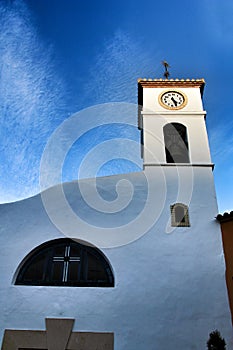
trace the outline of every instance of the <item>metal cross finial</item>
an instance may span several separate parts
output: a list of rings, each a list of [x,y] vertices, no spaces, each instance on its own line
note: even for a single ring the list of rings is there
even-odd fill
[[[164,74],[163,74],[166,79],[169,79],[167,78],[171,75],[170,74],[168,70],[169,66],[170,67],[167,61],[163,60],[162,63],[163,67],[164,65],[165,70]]]

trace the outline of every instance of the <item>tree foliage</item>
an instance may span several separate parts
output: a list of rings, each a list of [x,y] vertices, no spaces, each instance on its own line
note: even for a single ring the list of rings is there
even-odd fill
[[[207,346],[208,350],[226,350],[226,343],[224,339],[225,338],[222,338],[220,333],[217,329],[209,334],[209,338],[207,342]]]

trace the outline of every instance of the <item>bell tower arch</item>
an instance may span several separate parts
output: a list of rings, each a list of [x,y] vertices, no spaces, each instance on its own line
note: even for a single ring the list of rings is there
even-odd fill
[[[144,168],[151,166],[170,166],[174,165],[193,166],[202,166],[213,167],[211,160],[205,122],[206,111],[203,109],[202,96],[205,83],[204,79],[174,79],[138,79],[138,87],[139,121],[139,128],[142,133],[143,152],[142,152]]]

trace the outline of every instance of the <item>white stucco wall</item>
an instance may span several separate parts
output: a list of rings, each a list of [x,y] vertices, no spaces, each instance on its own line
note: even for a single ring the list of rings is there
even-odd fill
[[[143,114],[144,145],[144,163],[152,165],[157,163],[162,164],[166,163],[166,159],[164,143],[163,127],[169,123],[180,123],[186,126],[189,149],[190,163],[195,164],[210,164],[211,162],[209,147],[204,117],[203,115],[193,115],[179,114],[179,113],[167,115],[154,114]]]
[[[204,113],[199,88],[178,88],[188,96],[188,103],[182,110],[170,112],[158,104],[158,95],[166,89],[154,88],[143,88],[144,162],[150,164],[143,172],[100,178],[96,181],[89,179],[57,186],[44,192],[42,197],[47,206],[45,211],[40,195],[16,203],[0,205],[1,226],[0,243],[1,250],[0,261],[1,285],[0,283],[1,337],[5,329],[28,329],[43,330],[45,317],[64,318],[75,318],[74,331],[84,331],[115,332],[115,350],[153,350],[188,349],[197,350],[204,349],[210,332],[218,328],[227,343],[227,350],[232,349],[232,328],[225,281],[225,269],[221,238],[220,227],[214,218],[218,214],[217,209],[211,163],[204,119]],[[115,278],[115,288],[42,287],[36,286],[14,286],[15,274],[20,263],[31,250],[44,242],[67,236],[85,240],[101,248],[112,266]],[[164,125],[170,122],[180,122],[187,127],[191,164],[196,166],[165,166],[165,154],[162,130]],[[181,202],[189,207],[190,227],[171,227],[170,205]]]
[[[1,280],[0,288],[1,328],[1,336],[5,328],[16,329],[44,329],[44,317],[76,318],[74,330],[85,331],[107,331],[115,333],[115,350],[173,349],[174,346],[182,350],[205,348],[209,333],[217,328],[227,341],[228,349],[232,348],[231,338],[232,332],[225,282],[225,269],[221,241],[220,228],[214,218],[217,213],[216,201],[212,173],[210,168],[199,167],[192,169],[183,167],[178,170],[170,167],[154,167],[140,173],[115,176],[99,179],[98,185],[99,193],[107,200],[113,200],[116,194],[115,187],[116,183],[123,178],[131,182],[135,193],[129,205],[120,212],[112,215],[103,214],[89,215],[94,212],[82,202],[76,181],[64,185],[64,190],[75,213],[82,211],[82,219],[88,221],[93,226],[113,227],[122,225],[122,232],[128,220],[130,222],[128,228],[133,227],[133,221],[141,215],[146,202],[151,201],[146,216],[152,226],[142,237],[131,243],[123,246],[109,249],[102,249],[112,265],[116,283],[114,288],[90,288],[15,286],[12,282],[16,270],[22,259],[35,247],[46,241],[64,236],[51,222],[43,207],[40,195],[15,203],[0,206],[1,224],[0,246],[1,250],[0,258]],[[170,205],[181,200],[189,206],[191,227],[170,228]],[[61,209],[61,204],[56,201],[56,187],[50,190],[53,195],[55,211]],[[92,191],[95,185],[93,180],[85,180],[87,191]],[[124,182],[120,196],[127,196],[128,183]],[[83,233],[79,227],[73,227],[76,233],[80,232],[80,238]],[[145,222],[141,222],[140,230],[145,231]]]
[[[201,98],[200,93],[200,89],[196,87],[181,87],[177,88],[173,87],[169,88],[161,88],[155,87],[157,88],[143,88],[143,106],[145,110],[154,111],[158,113],[167,111],[158,103],[158,98],[161,93],[166,91],[169,90],[174,90],[179,91],[184,93],[188,99],[188,103],[187,104],[182,110],[184,112],[199,112],[203,111],[202,99]]]
[[[140,116],[141,120],[140,124],[143,125],[144,141],[144,165],[162,164],[166,163],[166,159],[164,143],[163,127],[169,123],[182,123],[186,128],[188,141],[190,161],[191,164],[210,164],[211,162],[207,133],[206,131],[205,118],[206,113],[203,109],[202,101],[199,87],[178,87],[180,88],[171,87],[170,89],[166,88],[159,88],[143,87],[143,109]],[[161,93],[168,90],[174,90],[179,91],[185,94],[187,100],[187,104],[184,108],[177,110],[169,110],[160,105],[159,101],[159,97]]]

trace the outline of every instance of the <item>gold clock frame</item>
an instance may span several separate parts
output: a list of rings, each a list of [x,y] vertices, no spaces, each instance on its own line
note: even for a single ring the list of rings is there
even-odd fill
[[[166,89],[161,92],[158,97],[159,104],[164,108],[170,110],[178,110],[182,109],[187,105],[188,99],[184,92],[176,89]],[[167,92],[176,92],[182,95],[184,99],[183,103],[179,106],[175,107],[170,107],[166,105],[162,102],[162,97],[165,93],[169,93]]]

